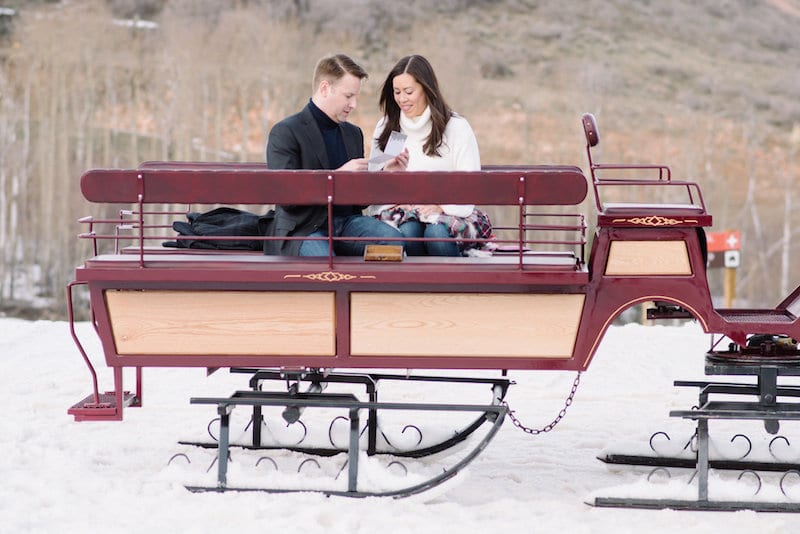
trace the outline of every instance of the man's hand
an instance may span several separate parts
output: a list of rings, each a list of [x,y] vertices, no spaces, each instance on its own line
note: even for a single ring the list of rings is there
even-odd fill
[[[365,158],[356,158],[350,160],[336,170],[339,171],[364,171],[368,170],[368,160]]]

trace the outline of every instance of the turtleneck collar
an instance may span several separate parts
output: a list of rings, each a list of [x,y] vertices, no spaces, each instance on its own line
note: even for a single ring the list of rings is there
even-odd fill
[[[321,130],[331,130],[336,128],[340,125],[333,120],[313,102],[313,100],[309,99],[308,106]]]
[[[426,107],[422,114],[418,117],[410,118],[401,112],[400,117],[400,126],[403,131],[410,133],[424,132],[431,127],[431,111],[429,106]]]

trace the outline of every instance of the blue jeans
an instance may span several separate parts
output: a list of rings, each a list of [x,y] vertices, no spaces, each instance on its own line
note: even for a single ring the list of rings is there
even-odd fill
[[[429,242],[413,241],[407,241],[405,249],[408,256],[420,256],[424,255],[437,256],[461,256],[458,245],[452,241],[433,241]],[[429,224],[414,220],[410,220],[398,226],[403,237],[449,238],[452,238],[445,224]]]
[[[372,217],[357,215],[350,216],[335,216],[333,220],[334,237],[366,237],[377,238],[373,241],[335,241],[333,255],[358,256],[363,256],[366,245],[371,244],[403,245],[401,233],[390,225]],[[328,256],[328,241],[324,240],[302,241],[299,252],[300,256]],[[328,228],[321,228],[309,235],[309,237],[328,237]],[[393,240],[387,238],[398,238]]]

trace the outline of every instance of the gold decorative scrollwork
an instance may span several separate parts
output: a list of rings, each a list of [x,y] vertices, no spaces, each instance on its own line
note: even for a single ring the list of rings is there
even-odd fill
[[[614,223],[619,223],[628,222],[633,224],[649,226],[662,226],[682,224],[696,224],[698,221],[694,219],[688,219],[680,220],[654,215],[653,216],[618,219],[613,220]]]
[[[319,281],[328,282],[348,281],[357,278],[376,278],[373,276],[359,276],[343,273],[332,271],[326,271],[324,272],[314,273],[299,275],[301,274],[293,275],[285,275],[283,279],[292,278],[302,278]]]

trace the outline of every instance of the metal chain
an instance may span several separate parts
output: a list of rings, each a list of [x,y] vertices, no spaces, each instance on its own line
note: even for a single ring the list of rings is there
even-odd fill
[[[514,426],[528,434],[535,435],[551,431],[564,417],[568,408],[572,403],[580,382],[581,372],[578,372],[572,386],[570,393],[566,399],[563,407],[553,421],[540,429],[536,429],[525,426],[515,415],[515,411],[511,409],[507,401],[503,401],[500,403],[508,409],[508,416],[511,420]]]

